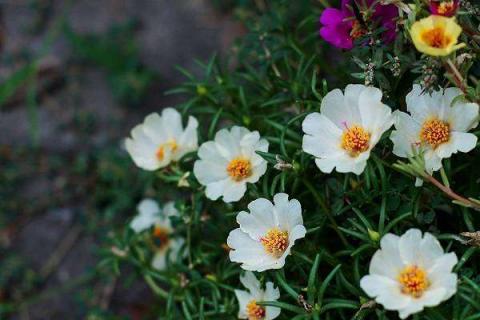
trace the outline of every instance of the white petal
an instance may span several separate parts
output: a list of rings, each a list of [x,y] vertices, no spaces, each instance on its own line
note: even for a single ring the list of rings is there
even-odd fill
[[[311,113],[306,117],[302,123],[302,128],[305,133],[310,135],[317,136],[326,136],[330,140],[339,141],[343,130],[339,127],[334,124],[331,119],[324,115],[319,113]]]
[[[179,211],[175,208],[175,202],[171,201],[165,204],[163,208],[163,215],[167,217],[173,216],[177,216],[179,215]]]
[[[403,112],[395,111],[393,114],[395,121],[395,126],[396,130],[391,133],[390,138],[394,144],[393,151],[394,154],[400,157],[408,157],[413,155],[414,151],[418,152],[420,125],[409,115]]]
[[[253,154],[256,149],[256,146],[260,139],[260,135],[258,131],[252,131],[254,132],[249,132],[242,136],[240,141],[240,149],[239,151],[241,155],[249,157]]]
[[[238,301],[239,305],[239,309],[238,318],[241,319],[247,319],[248,317],[246,307],[251,300],[253,300],[253,298],[250,293],[247,292],[247,291],[235,289],[234,291]]]
[[[423,310],[424,308],[423,304],[417,301],[412,299],[410,304],[407,307],[400,310],[399,311],[399,316],[401,319],[405,319],[411,315],[419,312]]]
[[[211,162],[214,162],[222,165],[227,166],[229,162],[229,159],[219,152],[217,145],[214,141],[209,141],[204,143],[200,146],[200,147],[198,151],[198,155],[200,159]]]
[[[152,261],[152,267],[157,270],[165,270],[166,266],[166,252],[165,250],[161,250],[161,251],[156,252]]]
[[[435,281],[443,276],[443,275],[451,273],[454,266],[458,263],[458,259],[455,253],[451,253],[445,254],[435,260],[432,266],[428,270],[428,276],[431,280],[433,285],[435,285]]]
[[[419,248],[418,252],[421,262],[420,264],[425,268],[430,268],[436,260],[444,255],[444,251],[439,242],[434,236],[429,233],[425,233],[423,238],[419,244],[418,243]]]
[[[261,290],[260,283],[253,273],[254,272],[248,271],[243,274],[243,276],[240,276],[240,281],[243,285],[244,287],[248,289],[251,294],[255,297],[259,297],[263,295],[263,291]]]
[[[359,109],[362,122],[362,127],[368,130],[372,134],[371,144],[377,143],[382,134],[393,125],[392,111],[389,107],[381,102],[382,94],[381,90],[373,87],[366,87],[361,93],[359,97],[358,96]]]
[[[326,94],[321,103],[321,114],[326,117],[335,124],[338,128],[342,128],[342,123],[346,122],[350,122],[352,118],[351,113],[351,108],[347,108],[345,105],[345,99],[343,94],[340,89],[334,89]]]
[[[243,196],[245,193],[247,188],[246,186],[246,182],[236,182],[229,179],[225,182],[224,186],[223,197],[223,201],[227,203],[239,201]]]
[[[258,164],[254,167],[252,168],[252,172],[251,176],[244,180],[244,182],[253,183],[257,183],[260,178],[260,177],[264,175],[267,169],[267,163],[266,161],[262,159],[262,162]]]
[[[418,265],[420,256],[418,252],[418,247],[422,239],[422,232],[418,229],[410,229],[400,237],[399,244],[400,255],[402,260],[405,265]]]
[[[478,124],[479,107],[478,104],[474,103],[457,102],[452,108],[450,113],[450,117],[448,120],[451,126],[451,130],[465,132],[477,126]]]
[[[381,240],[381,250],[377,250],[377,251],[372,258],[369,269],[369,273],[373,275],[379,275],[387,277],[394,280],[398,277],[399,272],[403,269],[404,265],[400,255],[399,244],[400,237],[392,234],[386,234]]]
[[[198,138],[197,134],[198,122],[194,117],[190,116],[188,120],[187,126],[179,138],[178,142],[177,142],[179,150],[175,154],[173,159],[178,160],[186,154],[186,153],[194,151],[198,148]]]
[[[246,270],[257,271],[264,271],[263,266],[275,263],[275,259],[266,253],[262,245],[258,242],[252,239],[238,227],[237,229],[231,231],[227,239],[227,244],[232,249],[229,253],[230,260],[233,262],[237,262],[242,263],[241,267]]]
[[[205,194],[208,199],[215,200],[222,196],[227,186],[230,182],[230,178],[226,178],[226,179],[210,183],[206,185],[206,187]]]
[[[165,108],[162,112],[162,119],[163,125],[168,136],[168,138],[174,138],[175,140],[179,139],[183,132],[182,119],[180,113],[176,110],[172,108]]]
[[[252,239],[258,240],[262,237],[271,229],[275,227],[275,220],[273,212],[273,206],[271,202],[266,199],[260,198],[249,203],[248,208],[251,213],[249,214],[246,212],[240,212],[237,216],[237,221],[243,231],[249,234]]]
[[[385,309],[390,310],[398,310],[404,308],[409,305],[411,299],[407,296],[402,294],[398,282],[389,278],[377,275],[367,275],[362,278],[360,282],[360,286],[369,297],[375,298],[376,302],[382,305]]]
[[[298,200],[294,199],[288,201],[288,195],[284,193],[279,193],[274,196],[275,212],[280,229],[288,231],[292,229],[297,225],[303,225],[302,211],[301,206]]]
[[[226,168],[227,166],[222,163],[210,161],[201,160],[197,160],[194,164],[194,171],[193,169],[194,174],[197,179],[202,185],[206,185],[211,183],[220,181],[229,178]]]
[[[142,128],[146,136],[157,146],[158,146],[166,142],[170,138],[166,127],[162,119],[158,113],[152,113],[145,117]]]
[[[274,286],[272,282],[267,282],[266,284],[266,288],[264,297],[264,301],[276,301],[280,298],[280,293],[278,288],[274,288]],[[271,320],[276,318],[280,315],[281,309],[276,307],[267,306],[266,309],[266,315],[265,319],[267,320]]]
[[[223,157],[230,160],[238,156],[240,152],[240,148],[239,143],[241,138],[240,136],[236,136],[232,133],[234,128],[238,128],[234,131],[239,135],[242,130],[237,127],[233,127],[231,133],[228,129],[223,129],[217,132],[214,139],[216,144],[217,152]]]
[[[428,94],[422,92],[422,88],[418,85],[414,85],[412,91],[408,93],[406,97],[407,109],[415,120],[420,123],[423,123],[425,119],[429,118],[436,115],[438,110],[431,108],[430,103],[432,99]]]
[[[428,173],[433,173],[431,172],[438,171],[442,166],[441,159],[434,150],[430,149],[429,149],[425,151],[424,156],[425,163],[425,167]]]

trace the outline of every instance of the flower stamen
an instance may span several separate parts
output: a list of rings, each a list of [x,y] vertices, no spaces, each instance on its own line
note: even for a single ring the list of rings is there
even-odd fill
[[[356,125],[346,129],[343,134],[341,140],[341,147],[349,153],[351,157],[356,157],[361,153],[367,151],[369,148],[370,134],[361,127]]]
[[[265,236],[260,239],[260,240],[263,245],[266,252],[272,255],[277,258],[281,257],[288,247],[289,241],[288,231],[282,231],[277,228],[274,228],[269,230]]]
[[[415,298],[420,298],[430,285],[430,283],[427,277],[425,270],[415,265],[411,265],[413,266],[408,266],[401,271],[398,277],[398,280],[401,286],[401,289],[404,294],[407,294]]]
[[[169,148],[172,153],[173,153],[177,150],[178,146],[178,145],[174,139],[171,139],[165,143],[161,144],[157,150],[156,155],[157,159],[161,161],[164,159],[165,155],[165,148]]]
[[[169,241],[169,231],[165,228],[161,226],[157,225],[153,228],[152,239],[154,246],[160,250],[164,249],[164,248],[168,247]]]
[[[264,307],[257,304],[255,300],[251,300],[247,305],[246,310],[247,308],[247,312],[248,320],[261,320],[265,318],[266,312],[265,308]]]
[[[424,31],[421,35],[422,40],[430,46],[434,48],[437,48],[442,49],[448,47],[452,42],[452,37],[448,36],[443,27],[434,27],[434,28]]]
[[[432,119],[424,122],[420,132],[420,137],[421,141],[429,144],[432,148],[436,148],[440,145],[449,141],[450,137],[450,127],[449,123],[438,119]]]
[[[252,172],[251,164],[249,160],[242,158],[236,158],[232,160],[231,160],[228,165],[226,170],[227,170],[228,175],[234,180],[238,182],[239,181],[243,180],[251,176]]]
[[[446,1],[441,3],[440,3],[437,9],[438,14],[444,15],[449,14],[453,11],[455,10],[456,6],[454,2],[455,1]]]

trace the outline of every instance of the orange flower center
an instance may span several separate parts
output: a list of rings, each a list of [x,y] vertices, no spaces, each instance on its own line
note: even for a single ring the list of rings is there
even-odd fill
[[[238,182],[251,176],[252,172],[251,164],[249,160],[242,158],[236,158],[232,160],[231,160],[227,167],[227,172],[232,179]]]
[[[413,265],[414,266],[408,266],[401,271],[398,277],[398,280],[401,286],[401,289],[404,294],[407,294],[415,298],[420,298],[430,285],[430,283],[427,277],[425,270],[417,266]]]
[[[346,130],[342,135],[341,146],[344,149],[349,152],[352,157],[356,157],[361,153],[367,151],[369,147],[370,134],[361,127],[357,125],[354,125]]]
[[[354,39],[356,39],[366,34],[366,31],[358,20],[353,20],[352,29],[350,33],[350,36]]]
[[[154,226],[152,237],[153,243],[159,250],[164,249],[168,246],[169,242],[169,230],[163,227],[159,226]]]
[[[173,153],[177,150],[178,146],[175,140],[173,138],[165,143],[161,144],[157,150],[156,155],[157,159],[161,161],[163,160],[165,156],[165,152],[166,148],[169,148],[172,153]]]
[[[247,308],[247,312],[248,320],[261,320],[265,318],[266,312],[265,308],[261,306],[257,305],[256,301],[255,300],[251,300],[247,305],[246,310]]]
[[[428,143],[433,149],[444,143],[449,141],[450,135],[450,127],[449,123],[438,119],[434,119],[425,121],[421,129],[420,133],[420,137],[421,141]]]
[[[282,256],[286,249],[288,248],[289,242],[288,231],[282,231],[276,228],[272,228],[274,229],[269,230],[265,236],[260,239],[260,240],[263,245],[266,252],[278,258],[278,257]]]
[[[446,34],[445,29],[442,27],[434,27],[434,28],[424,31],[421,35],[421,39],[427,44],[431,47],[436,48],[442,49],[448,47],[452,42],[452,38]]]
[[[455,5],[453,1],[449,1],[447,2],[443,2],[438,6],[437,11],[438,13],[442,15],[450,13],[455,9]]]

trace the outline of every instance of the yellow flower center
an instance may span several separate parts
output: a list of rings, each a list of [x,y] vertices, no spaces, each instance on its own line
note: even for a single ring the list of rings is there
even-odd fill
[[[252,172],[251,164],[249,160],[242,158],[239,157],[234,159],[230,161],[226,169],[229,176],[234,180],[238,182],[251,176]]]
[[[420,133],[420,137],[421,141],[428,143],[433,149],[444,143],[449,141],[450,135],[450,127],[449,123],[438,119],[434,119],[425,121],[421,129]]]
[[[168,148],[169,148],[172,153],[173,153],[177,150],[178,146],[175,140],[173,139],[171,139],[165,143],[161,144],[157,150],[156,155],[157,159],[161,161],[164,159],[165,155],[165,149]]]
[[[154,246],[160,250],[164,249],[168,247],[169,241],[169,230],[161,226],[155,226],[153,230],[152,237],[152,239]]]
[[[427,44],[431,47],[436,48],[442,49],[447,47],[451,44],[453,40],[452,39],[446,32],[444,27],[442,26],[438,26],[431,29],[425,30],[421,35],[421,39]]]
[[[455,8],[455,5],[453,1],[449,1],[447,2],[443,2],[438,6],[437,11],[439,14],[444,15],[444,14],[452,12]]]
[[[247,312],[248,320],[261,320],[265,318],[266,312],[265,308],[257,304],[255,300],[251,300],[247,305],[246,310],[247,308]]]
[[[370,138],[370,134],[361,127],[357,125],[355,125],[345,130],[342,136],[341,143],[341,147],[347,151],[348,151],[351,156],[354,157],[358,156],[359,154],[368,150]]]
[[[276,228],[272,228],[274,229],[269,230],[265,236],[260,239],[260,240],[263,245],[266,252],[278,258],[278,257],[282,256],[286,249],[288,248],[289,242],[288,231],[282,231]]]
[[[413,265],[412,266],[408,266],[401,271],[398,277],[398,280],[401,286],[401,289],[404,294],[407,294],[415,298],[420,298],[430,285],[430,283],[427,277],[425,270],[417,266]]]

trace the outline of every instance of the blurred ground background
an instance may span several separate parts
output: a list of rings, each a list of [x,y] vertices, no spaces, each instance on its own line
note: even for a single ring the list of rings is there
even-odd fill
[[[141,121],[146,114],[182,101],[182,96],[164,95],[164,91],[175,86],[186,79],[174,66],[180,66],[194,73],[199,69],[194,60],[206,61],[214,52],[225,55],[236,37],[242,34],[244,29],[227,1],[189,0],[80,0],[74,1],[50,0],[14,0],[0,2],[0,299],[0,319],[85,319],[149,318],[151,297],[148,289],[133,277],[118,278],[102,276],[94,271],[101,258],[101,245],[107,236],[112,216],[123,214],[132,208],[144,192],[142,188],[147,178],[135,168],[120,146],[133,125]]]

